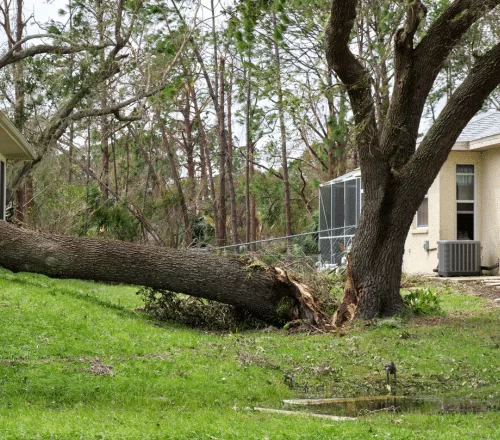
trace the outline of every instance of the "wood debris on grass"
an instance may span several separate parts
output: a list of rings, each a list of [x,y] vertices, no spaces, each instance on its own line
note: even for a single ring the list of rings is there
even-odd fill
[[[350,417],[336,416],[332,415],[311,413],[299,411],[279,410],[270,408],[254,407],[253,410],[256,411],[268,413],[273,413],[282,415],[307,417],[327,419],[327,420],[340,421],[357,420],[356,418]]]

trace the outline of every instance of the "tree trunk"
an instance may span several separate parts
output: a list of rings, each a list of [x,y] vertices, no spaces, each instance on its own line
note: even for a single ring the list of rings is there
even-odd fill
[[[255,148],[255,143],[253,139],[252,120],[252,108],[251,99],[252,95],[250,66],[244,70],[244,77],[246,81],[246,94],[245,115],[246,137],[246,149],[245,172],[245,205],[246,227],[246,239],[247,243],[253,243],[249,245],[249,251],[255,251],[256,247],[254,242],[256,241],[257,237],[258,220],[257,220],[256,197],[251,188],[250,182],[253,180],[255,172],[254,164],[253,164]]]
[[[324,322],[316,307],[311,290],[292,275],[278,268],[250,264],[237,259],[180,250],[145,246],[126,242],[57,236],[19,229],[0,220],[0,265],[12,271],[24,271],[40,273],[56,278],[73,278],[109,282],[120,282],[136,285],[143,285],[204,298],[236,306],[273,325],[281,325],[294,319],[303,319],[316,326],[323,326]]]
[[[195,114],[195,116],[198,122],[199,144],[200,152],[200,159],[202,163],[202,170],[205,169],[209,174],[204,176],[209,180],[201,184],[207,189],[210,188],[210,196],[216,237],[217,237],[218,221],[218,210],[216,196],[215,186],[212,168],[210,151],[203,121],[201,116],[201,112],[198,106],[197,98],[193,87],[192,90],[192,97]],[[205,195],[205,197],[208,193],[208,190]],[[203,171],[202,173],[202,179],[203,177]]]
[[[172,150],[172,146],[167,136],[165,125],[161,119],[159,111],[156,109],[156,114],[161,133],[163,146],[168,155],[173,180],[177,190],[184,224],[184,238],[186,248],[190,246],[192,241],[190,224],[189,220],[189,216],[183,189],[178,169],[178,165],[176,159]]]
[[[272,11],[273,33],[273,43],[276,72],[277,94],[277,106],[279,117],[281,144],[281,151],[282,169],[284,196],[285,222],[285,234],[287,237],[286,242],[288,255],[291,251],[292,245],[292,241],[290,237],[292,234],[292,224],[291,205],[290,186],[289,182],[287,146],[286,137],[286,130],[282,82],[281,59],[278,39],[276,35],[277,25],[276,14],[274,10]]]
[[[100,119],[100,132],[101,150],[102,154],[101,159],[101,181],[103,182],[100,187],[103,203],[107,201],[109,197],[109,167],[110,153],[109,148],[110,122],[108,116],[102,116]],[[99,44],[103,45],[105,37],[104,34],[104,12],[102,4],[102,0],[96,0],[97,14],[97,20],[99,39]],[[102,108],[106,108],[108,104],[108,92],[106,82],[103,82],[100,86],[100,104]],[[105,60],[105,55],[102,50],[99,55],[101,66]]]
[[[33,179],[32,174],[28,174],[25,178],[22,184],[18,188],[15,194],[15,208],[16,206],[15,215],[17,220],[22,223],[26,223],[28,220],[28,213],[33,205]]]
[[[334,320],[336,325],[342,325],[353,319],[392,315],[401,310],[402,302],[399,289],[405,240],[415,213],[425,194],[440,170],[460,133],[500,82],[500,42],[478,58],[469,74],[449,98],[436,121],[416,148],[419,126],[426,100],[440,71],[444,68],[451,52],[475,21],[500,4],[500,0],[455,1],[450,4],[435,21],[428,26],[425,36],[418,41],[414,38],[427,12],[425,5],[419,0],[408,2],[405,20],[393,36],[393,64],[394,72],[392,96],[380,109],[380,113],[387,107],[386,114],[376,116],[377,111],[372,93],[374,80],[362,59],[351,52],[352,33],[359,4],[357,0],[332,0],[331,13],[325,32],[325,48],[329,68],[335,71],[348,93],[355,122],[355,143],[358,150],[363,181],[363,207],[361,220],[349,258],[346,284],[343,301]]]
[[[226,198],[226,191],[227,145],[227,136],[225,122],[225,58],[221,55],[219,65],[219,80],[220,84],[219,89],[219,100],[218,123],[219,137],[220,141],[219,148],[219,183],[218,206],[218,216],[219,226],[217,229],[217,246],[222,246],[226,245],[226,225],[227,221]]]
[[[233,90],[234,68],[233,62],[231,62],[230,70],[229,71],[230,75],[228,87],[227,102],[227,123],[228,137],[227,166],[227,170],[229,189],[231,217],[231,225],[232,243],[235,244],[239,243],[238,230],[237,213],[236,192],[233,173],[233,148],[232,125],[232,96]],[[238,248],[235,248],[235,252],[238,253]]]
[[[244,68],[244,79],[246,82],[245,91],[246,95],[245,116],[245,129],[246,147],[245,170],[245,230],[246,232],[245,239],[248,244],[252,240],[251,227],[251,205],[250,198],[251,200],[250,189],[250,174],[252,157],[251,156],[252,146],[250,118],[251,92],[250,76],[247,68]]]
[[[402,298],[399,292],[405,239],[409,229],[393,224],[389,226],[380,221],[369,223],[365,221],[360,224],[352,251],[348,256],[347,276],[343,300],[334,318],[335,326],[341,326],[356,318],[367,319],[372,319],[376,317],[391,316],[399,312],[403,304]]]

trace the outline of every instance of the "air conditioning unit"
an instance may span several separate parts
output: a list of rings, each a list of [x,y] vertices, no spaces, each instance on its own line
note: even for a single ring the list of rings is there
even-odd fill
[[[445,240],[437,242],[438,246],[438,275],[443,277],[464,276],[474,276],[481,275],[480,256],[480,241],[466,240]]]

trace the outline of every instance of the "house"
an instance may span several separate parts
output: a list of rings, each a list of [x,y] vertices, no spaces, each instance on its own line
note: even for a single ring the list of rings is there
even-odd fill
[[[446,161],[417,212],[406,240],[403,267],[403,272],[431,274],[439,265],[441,274],[462,275],[480,273],[480,266],[494,266],[500,258],[500,111],[493,110],[479,115],[472,119],[457,140]],[[320,186],[320,224],[319,245],[322,262],[329,264],[339,264],[342,257],[342,249],[348,246],[357,227],[363,193],[359,169]],[[442,256],[438,260],[438,248]]]
[[[0,111],[0,220],[5,220],[6,210],[6,167],[7,161],[14,160],[33,160],[35,157],[35,153],[29,145],[26,140],[9,119]]]

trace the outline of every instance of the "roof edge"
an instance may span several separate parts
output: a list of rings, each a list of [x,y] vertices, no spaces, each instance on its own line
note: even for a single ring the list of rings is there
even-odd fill
[[[331,184],[348,180],[361,177],[361,171],[359,167],[358,167],[349,172],[346,173],[333,179],[323,183],[318,186],[324,186],[331,185]]]
[[[25,158],[29,160],[33,160],[36,158],[36,154],[24,136],[20,132],[9,118],[5,115],[3,111],[0,111],[0,125],[4,128],[6,132],[11,138],[19,147],[25,155]]]

